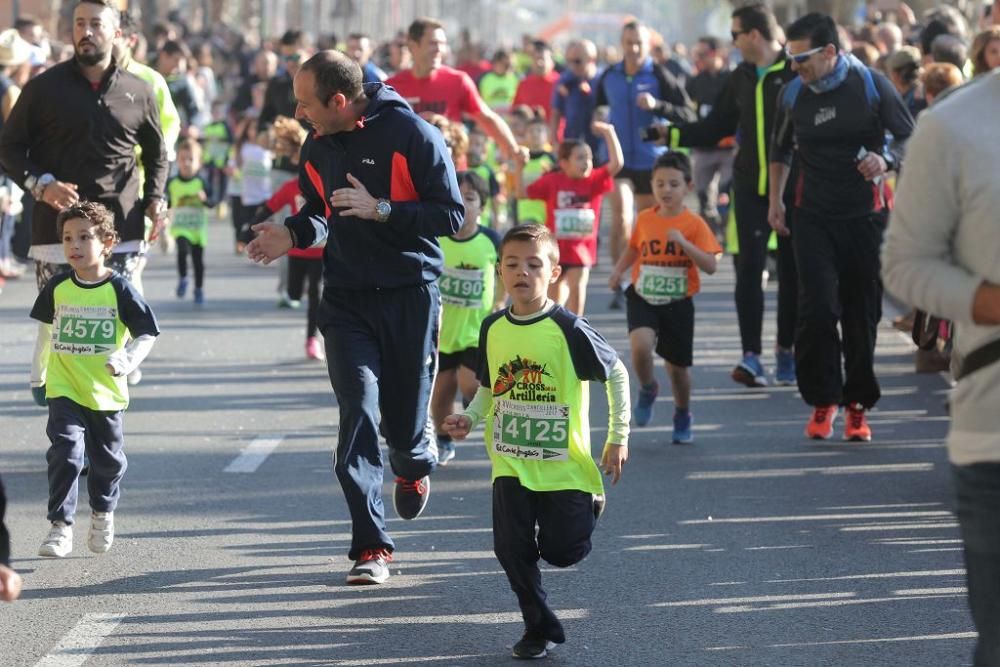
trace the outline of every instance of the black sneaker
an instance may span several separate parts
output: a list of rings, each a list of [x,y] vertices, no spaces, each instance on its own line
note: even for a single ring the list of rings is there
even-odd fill
[[[519,659],[537,659],[546,658],[548,650],[554,648],[556,644],[553,642],[543,638],[533,638],[525,634],[520,641],[515,644],[512,651],[512,657]]]
[[[367,585],[384,583],[390,576],[388,564],[392,559],[391,552],[384,548],[364,550],[352,569],[347,574],[346,583],[352,585]]]
[[[430,487],[429,477],[426,476],[416,481],[411,481],[400,477],[396,477],[393,498],[393,505],[398,516],[405,520],[411,520],[417,518],[425,508],[429,499]]]

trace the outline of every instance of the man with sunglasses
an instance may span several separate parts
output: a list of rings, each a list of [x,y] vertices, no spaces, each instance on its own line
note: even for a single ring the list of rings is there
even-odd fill
[[[743,62],[733,71],[708,114],[696,123],[674,124],[664,137],[672,147],[712,148],[725,138],[734,134],[740,137],[739,148],[733,164],[733,203],[737,236],[735,300],[743,355],[730,374],[734,380],[749,387],[766,386],[767,378],[761,359],[765,300],[762,279],[771,231],[768,221],[768,148],[780,89],[795,76],[778,40],[779,31],[773,12],[762,3],[737,8],[731,15],[731,33],[734,46],[740,50]],[[778,238],[778,278],[776,362],[775,379],[778,384],[795,384],[794,342],[797,296],[796,264],[789,238]]]
[[[279,72],[271,78],[265,91],[264,101],[258,120],[258,129],[264,129],[270,126],[279,115],[291,118],[295,116],[296,104],[292,83],[302,63],[307,59],[309,54],[305,46],[305,38],[301,30],[288,30],[281,37],[279,47]],[[295,173],[295,169],[290,165],[282,165],[286,171]]]
[[[880,399],[880,389],[874,370],[874,351],[882,297],[879,255],[891,198],[885,186],[885,172],[898,169],[902,156],[902,145],[912,133],[913,119],[898,93],[886,77],[865,67],[854,57],[841,51],[837,26],[831,17],[815,13],[800,18],[788,28],[786,51],[798,78],[785,86],[780,97],[771,148],[769,223],[781,235],[789,235],[782,193],[793,153],[799,169],[793,187],[794,250],[799,266],[799,314],[795,345],[798,387],[805,402],[814,408],[805,433],[814,440],[831,438],[839,406],[846,406],[845,440],[869,441],[872,436],[864,414]],[[887,132],[893,136],[888,146]]]
[[[562,139],[580,139],[586,141],[591,148],[596,164],[603,164],[607,159],[607,151],[602,140],[593,133],[591,128],[596,100],[596,89],[598,77],[596,45],[589,40],[574,40],[567,45],[565,53],[567,68],[560,76],[552,93],[550,128],[550,137]]]

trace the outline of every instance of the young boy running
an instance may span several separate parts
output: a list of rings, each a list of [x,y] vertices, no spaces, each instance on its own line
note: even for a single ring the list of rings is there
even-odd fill
[[[627,456],[629,397],[627,370],[607,341],[586,322],[548,299],[548,288],[560,275],[558,246],[546,227],[528,224],[511,228],[501,243],[500,277],[511,299],[511,307],[487,317],[481,328],[479,378],[481,385],[465,412],[446,417],[444,427],[454,439],[462,439],[485,417],[485,442],[492,465],[494,550],[518,599],[526,630],[512,650],[516,658],[542,658],[553,645],[566,641],[563,627],[546,601],[538,566],[539,557],[557,567],[569,567],[581,561],[591,550],[591,536],[604,504],[601,471],[590,454],[589,381],[606,383],[610,414],[607,440],[599,467],[617,483]]]
[[[630,337],[633,367],[641,385],[633,416],[639,427],[649,424],[659,387],[654,378],[653,350],[664,359],[671,384],[675,408],[672,442],[680,444],[693,442],[690,406],[691,381],[689,371],[693,358],[694,310],[693,296],[700,290],[699,270],[712,275],[722,250],[708,223],[685,207],[683,198],[693,190],[691,162],[685,154],[671,152],[660,156],[652,168],[652,189],[656,205],[639,213],[629,244],[609,277],[609,285],[612,290],[617,288],[625,271],[632,268],[632,284],[626,291],[627,318]]]
[[[166,189],[170,205],[170,235],[176,240],[177,254],[178,281],[176,292],[177,298],[183,298],[186,294],[189,283],[187,276],[187,257],[191,256],[194,273],[194,302],[199,305],[204,303],[204,254],[207,243],[207,235],[209,212],[214,205],[212,201],[210,182],[202,173],[202,148],[197,141],[189,138],[182,141],[176,150],[178,174],[168,181]]]
[[[499,258],[499,238],[494,231],[479,225],[482,208],[489,198],[488,184],[473,171],[463,171],[456,175],[465,206],[464,224],[455,235],[438,239],[444,254],[444,270],[438,281],[443,306],[441,330],[439,335],[438,374],[435,380],[431,401],[431,414],[438,433],[439,465],[446,465],[455,455],[455,443],[442,429],[443,420],[453,412],[456,392],[461,390],[464,406],[471,401],[477,390],[478,347],[480,327],[485,317],[503,306],[505,295],[502,285],[496,278],[496,265]]]
[[[92,512],[87,545],[94,554],[108,552],[114,537],[114,513],[120,497],[119,484],[127,465],[123,447],[122,418],[129,401],[126,377],[149,354],[159,330],[154,315],[135,287],[104,264],[116,241],[113,215],[101,204],[83,201],[59,213],[57,223],[65,255],[72,271],[53,277],[41,291],[31,311],[31,317],[41,322],[32,367],[31,387],[36,401],[49,404],[47,433],[52,443],[47,453],[49,489],[48,518],[52,526],[38,553],[45,557],[64,557],[72,551],[72,527],[77,506],[78,482],[85,451],[91,463],[87,484]]]

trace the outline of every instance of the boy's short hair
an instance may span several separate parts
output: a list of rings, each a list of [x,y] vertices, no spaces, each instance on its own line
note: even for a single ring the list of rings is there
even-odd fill
[[[104,240],[111,239],[117,243],[118,236],[115,226],[114,216],[109,209],[100,203],[85,200],[81,200],[74,205],[61,211],[58,215],[56,222],[59,235],[63,233],[65,222],[72,219],[82,219],[90,222],[97,227],[97,233]]]
[[[583,139],[566,139],[559,144],[557,155],[558,160],[569,160],[576,148],[583,147],[590,150],[589,146]]]
[[[472,188],[478,194],[481,204],[485,205],[489,198],[489,187],[485,180],[477,173],[473,171],[461,171],[457,173],[457,181],[459,186],[466,185]]]
[[[528,242],[541,246],[553,265],[558,265],[560,257],[558,245],[548,228],[543,225],[529,223],[514,226],[505,233],[501,242],[500,251],[500,259],[503,259],[505,246],[510,242],[519,241]]]
[[[693,179],[692,165],[690,159],[686,154],[679,152],[669,152],[660,155],[656,160],[652,168],[651,175],[657,170],[663,168],[674,169],[681,172],[686,183],[691,183]]]
[[[203,153],[199,142],[192,138],[188,137],[183,139],[177,144],[176,151],[178,154],[182,151],[190,151],[194,156],[199,156]]]

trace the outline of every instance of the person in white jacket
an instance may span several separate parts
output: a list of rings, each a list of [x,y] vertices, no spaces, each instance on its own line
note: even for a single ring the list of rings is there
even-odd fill
[[[882,254],[884,287],[909,304],[955,323],[955,351],[963,361],[951,399],[952,421],[947,443],[958,496],[958,513],[965,552],[970,607],[979,636],[975,652],[975,667],[1000,666],[1000,409],[1000,224],[1000,178],[996,172],[1000,140],[1000,71],[984,76],[950,94],[923,114],[908,145],[907,158]]]

